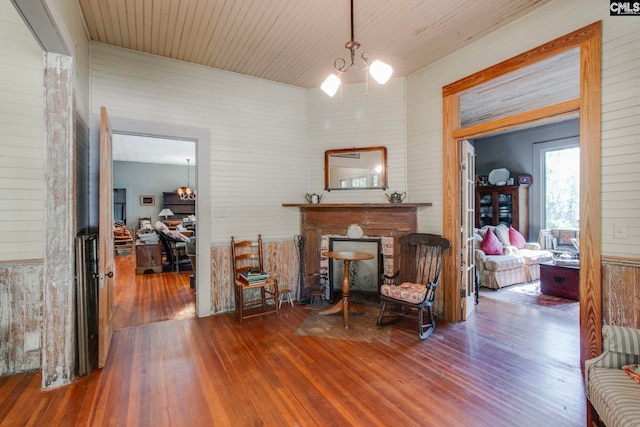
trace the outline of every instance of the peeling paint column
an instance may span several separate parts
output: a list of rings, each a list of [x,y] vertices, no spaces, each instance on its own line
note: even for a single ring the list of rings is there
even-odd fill
[[[44,389],[69,384],[74,374],[75,341],[74,264],[75,208],[74,190],[75,140],[74,124],[75,110],[73,91],[74,67],[72,57],[50,53],[45,53],[44,85],[45,89],[45,206],[44,210],[45,224],[45,244],[44,253],[43,296],[42,385]]]

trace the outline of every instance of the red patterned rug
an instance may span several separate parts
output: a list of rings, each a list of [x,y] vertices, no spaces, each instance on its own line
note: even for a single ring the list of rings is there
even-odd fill
[[[554,296],[544,295],[540,293],[540,288],[539,281],[529,283],[510,286],[496,290],[481,287],[479,293],[481,305],[483,298],[488,298],[505,302],[525,305],[535,309],[565,317],[572,317],[579,320],[579,302]]]

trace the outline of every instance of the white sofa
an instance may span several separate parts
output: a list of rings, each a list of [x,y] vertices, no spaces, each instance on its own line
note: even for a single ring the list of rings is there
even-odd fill
[[[475,261],[479,274],[480,286],[496,289],[516,284],[538,280],[540,276],[540,263],[552,260],[553,256],[551,252],[540,249],[540,245],[535,242],[527,242],[524,248],[520,249],[513,246],[509,238],[508,226],[503,225],[477,228],[474,236],[475,246]],[[503,245],[503,253],[499,255],[488,255],[479,247],[486,232],[490,227]]]

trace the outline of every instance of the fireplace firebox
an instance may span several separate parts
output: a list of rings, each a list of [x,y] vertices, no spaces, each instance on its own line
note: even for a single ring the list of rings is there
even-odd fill
[[[369,238],[355,239],[336,237],[331,237],[329,240],[329,250],[334,251],[344,251],[365,252],[373,255],[373,259],[353,262],[350,265],[349,277],[351,285],[351,294],[359,294],[367,296],[377,296],[379,291],[381,275],[384,271],[381,238]],[[329,295],[331,300],[340,297],[344,263],[340,260],[329,259]]]

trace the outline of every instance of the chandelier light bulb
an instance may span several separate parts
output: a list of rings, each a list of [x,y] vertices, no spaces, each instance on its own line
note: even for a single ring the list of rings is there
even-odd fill
[[[385,84],[390,78],[393,72],[393,70],[391,66],[379,60],[375,60],[369,67],[369,72],[372,77],[380,84]]]
[[[322,84],[321,88],[328,96],[333,97],[337,91],[341,84],[340,78],[334,74],[330,74],[325,80]]]

